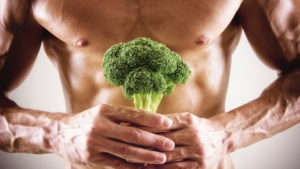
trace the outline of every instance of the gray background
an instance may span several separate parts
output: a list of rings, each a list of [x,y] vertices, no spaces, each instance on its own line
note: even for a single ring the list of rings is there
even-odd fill
[[[233,159],[236,169],[300,169],[300,126],[299,124],[273,137],[242,149],[238,150],[232,154]],[[241,42],[236,51],[233,57],[229,88],[227,97],[226,108],[227,111],[246,103],[251,100],[259,96],[263,89],[276,79],[276,73],[268,68],[259,61],[251,49],[243,34]],[[12,98],[20,105],[24,107],[54,112],[65,112],[64,100],[58,73],[54,67],[50,62],[42,49],[33,69],[29,76],[24,83],[9,95]],[[58,156],[51,154],[41,155],[19,154],[9,154],[0,151],[0,169],[61,169],[63,166],[63,160]]]

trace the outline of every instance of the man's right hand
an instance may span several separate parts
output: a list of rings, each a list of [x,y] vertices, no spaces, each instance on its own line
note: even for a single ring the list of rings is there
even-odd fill
[[[112,106],[113,105],[99,105],[97,106],[77,114],[73,114],[62,120],[57,130],[57,134],[51,139],[51,143],[56,153],[72,163],[89,166],[93,166],[100,165],[105,160],[104,157],[107,156],[111,159],[111,155],[125,160],[132,163],[163,164],[166,160],[165,154],[158,151],[172,151],[174,148],[174,142],[168,138],[145,131],[133,126],[143,126],[156,128],[165,130],[172,126],[172,121],[166,117],[158,114],[136,109]],[[122,123],[129,123],[132,125],[122,125]]]

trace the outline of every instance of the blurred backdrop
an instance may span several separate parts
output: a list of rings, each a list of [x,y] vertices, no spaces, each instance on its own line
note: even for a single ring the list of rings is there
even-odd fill
[[[273,137],[232,153],[234,163],[237,169],[300,169],[300,126],[299,124]],[[248,43],[244,35],[243,35],[240,43],[232,58],[232,67],[226,105],[226,111],[227,111],[246,103],[258,97],[265,87],[277,78],[276,72],[263,65],[256,57]],[[42,49],[30,74],[21,86],[8,95],[21,106],[29,108],[54,112],[65,112],[65,108],[63,94],[59,78],[58,73],[54,67],[50,62]],[[0,151],[0,169],[62,169],[64,162],[60,157],[52,154],[39,155],[21,154],[13,154],[5,153]]]

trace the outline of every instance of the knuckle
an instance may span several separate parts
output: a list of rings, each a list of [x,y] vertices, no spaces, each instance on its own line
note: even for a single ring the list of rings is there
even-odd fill
[[[103,104],[101,104],[97,106],[98,108],[98,112],[97,110],[98,114],[99,115],[103,115],[107,110],[107,105]]]
[[[124,159],[128,161],[131,161],[130,157],[129,159],[131,152],[131,151],[128,145],[123,145],[120,149],[120,153],[122,154]]]
[[[163,126],[164,120],[165,119],[161,116],[156,115],[153,117],[154,119],[155,124],[159,126]]]
[[[197,120],[197,119],[194,114],[187,112],[185,114],[184,112],[182,119],[183,117],[183,119],[186,123],[187,125],[192,126],[190,125],[195,125]]]
[[[201,138],[199,134],[197,133],[199,132],[193,131],[192,130],[190,137],[191,142],[196,144],[201,143]]]
[[[142,135],[141,131],[137,130],[133,130],[132,133],[131,131],[127,137],[128,141],[132,143],[137,143],[141,142],[141,139]]]
[[[136,121],[145,120],[143,121],[148,120],[146,116],[145,115],[144,111],[140,109],[124,109],[124,114],[128,115],[132,120],[138,122]]]

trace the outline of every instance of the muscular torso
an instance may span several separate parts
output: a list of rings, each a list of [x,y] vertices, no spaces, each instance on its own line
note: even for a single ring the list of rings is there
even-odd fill
[[[42,41],[45,51],[59,71],[64,90],[68,113],[78,113],[95,105],[104,103],[125,106],[133,106],[132,101],[125,99],[120,88],[109,85],[105,80],[101,64],[104,53],[111,45],[132,40],[138,37],[147,37],[165,44],[180,55],[190,67],[192,75],[185,85],[178,85],[173,93],[164,97],[158,109],[158,113],[171,113],[190,112],[202,117],[210,117],[224,112],[224,104],[229,75],[231,55],[238,43],[241,33],[241,27],[235,16],[242,0],[125,0],[91,0],[87,1],[81,0],[32,0],[30,5],[32,13],[23,23],[26,27],[21,31],[25,32],[17,36],[16,43],[11,46],[19,50],[11,49],[10,58],[12,63],[18,62],[17,67],[26,67],[17,72],[9,66],[1,68],[3,73],[8,72],[9,76],[1,77],[7,84],[0,86],[5,89],[11,87],[16,78],[17,74],[26,74],[24,70],[33,62],[34,57],[29,58],[30,51],[38,50],[38,42]],[[218,162],[220,169],[233,169],[231,159],[227,157]],[[42,37],[36,38],[35,28],[40,32],[44,32]],[[0,48],[0,56],[5,56],[5,49]],[[67,162],[66,168],[78,168]],[[27,45],[25,37],[33,37]],[[13,10],[18,11],[24,4],[19,5]],[[22,14],[14,16],[17,21]],[[36,39],[35,46],[32,39]],[[0,69],[2,60],[4,59],[0,58]],[[1,26],[0,33],[3,33]],[[12,2],[7,0],[2,2]],[[17,3],[21,1],[13,0]],[[8,32],[4,32],[8,37]]]
[[[170,48],[178,53],[186,62],[192,70],[192,75],[185,85],[178,85],[173,93],[164,97],[157,112],[160,113],[190,112],[202,117],[211,117],[224,111],[224,104],[229,75],[231,55],[237,45],[243,28],[250,42],[257,54],[264,62],[280,71],[287,71],[298,65],[297,60],[299,49],[299,4],[297,0],[244,0],[241,6],[241,0],[103,0],[0,0],[0,94],[10,91],[18,85],[29,71],[42,42],[47,54],[59,71],[63,86],[67,107],[69,113],[78,113],[95,105],[105,103],[126,106],[133,106],[132,101],[125,99],[120,89],[106,84],[101,65],[104,53],[111,45],[131,40],[138,37],[147,37],[166,44]],[[218,162],[218,169],[230,169],[234,168],[228,156]],[[81,169],[67,162],[66,168]]]
[[[179,0],[174,1],[169,0],[165,1],[155,0],[150,1],[140,0],[121,1],[117,0],[92,0],[88,2],[84,1],[62,0],[36,0],[33,4],[33,16],[48,32],[43,41],[45,50],[48,55],[57,67],[60,73],[69,113],[76,113],[97,104],[104,103],[128,106],[133,106],[131,101],[124,98],[121,89],[108,85],[103,75],[101,64],[104,52],[113,44],[128,41],[138,37],[148,37],[163,43],[176,52],[189,64],[193,74],[185,85],[179,85],[172,94],[164,97],[158,110],[159,113],[191,112],[203,117],[208,117],[224,111],[224,102],[228,80],[230,61],[231,55],[238,42],[242,30],[234,18],[241,2],[234,0],[216,0],[212,1],[206,0],[193,0],[189,1]]]

